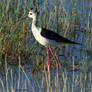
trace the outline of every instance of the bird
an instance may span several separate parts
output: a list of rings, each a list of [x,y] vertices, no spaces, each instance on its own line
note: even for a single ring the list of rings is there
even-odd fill
[[[49,51],[50,51],[56,63],[57,68],[57,72],[59,72],[59,65],[58,61],[55,56],[52,50],[51,46],[61,44],[80,44],[80,43],[72,41],[60,35],[52,30],[47,29],[45,28],[41,28],[41,27],[36,25],[37,21],[37,13],[36,13],[32,10],[30,10],[28,14],[28,16],[31,20],[32,18],[32,24],[31,29],[35,39],[37,39],[35,40],[39,42],[39,43],[47,48],[48,62],[49,66],[49,71],[51,67],[50,58]],[[47,75],[48,77],[48,72],[49,72],[48,70]]]

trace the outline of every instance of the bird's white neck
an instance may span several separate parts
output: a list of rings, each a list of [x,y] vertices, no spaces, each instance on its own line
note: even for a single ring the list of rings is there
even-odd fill
[[[36,14],[33,18],[32,23],[32,25],[36,25]]]

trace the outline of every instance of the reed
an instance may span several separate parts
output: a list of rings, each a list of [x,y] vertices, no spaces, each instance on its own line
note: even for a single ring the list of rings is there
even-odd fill
[[[10,92],[10,91],[14,92],[19,91],[38,92],[39,89],[40,91],[41,92],[54,92],[52,91],[59,92],[91,92],[92,90],[92,74],[90,69],[92,64],[88,61],[90,61],[92,56],[92,26],[91,28],[92,20],[92,8],[91,10],[92,4],[90,0],[90,6],[87,6],[86,0],[81,0],[80,6],[79,4],[79,0],[54,0],[50,1],[46,0],[42,1],[36,0],[3,0],[1,1],[0,2],[0,91],[3,92]],[[47,60],[47,54],[45,49],[36,42],[35,41],[32,35],[30,39],[29,36],[29,26],[30,22],[27,17],[28,12],[31,8],[35,8],[33,9],[39,12],[38,23],[41,27],[43,27],[54,30],[58,33],[62,34],[64,36],[74,40],[81,41],[82,45],[83,46],[63,46],[64,50],[63,48],[62,52],[60,48],[54,48],[54,53],[58,55],[57,56],[59,63],[60,67],[59,76],[57,73],[55,64],[53,62],[53,58],[51,58],[51,70],[47,79],[47,81],[45,78],[46,72],[48,68]],[[29,44],[29,38],[31,42],[30,47]],[[65,55],[61,56],[61,54],[62,53]]]

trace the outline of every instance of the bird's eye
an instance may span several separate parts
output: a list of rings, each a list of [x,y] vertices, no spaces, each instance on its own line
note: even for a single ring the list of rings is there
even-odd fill
[[[32,13],[29,14],[32,15]]]

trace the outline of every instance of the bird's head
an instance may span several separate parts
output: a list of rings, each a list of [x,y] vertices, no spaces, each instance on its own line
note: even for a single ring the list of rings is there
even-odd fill
[[[36,15],[33,10],[30,10],[28,14],[28,17],[34,19],[36,18]]]

